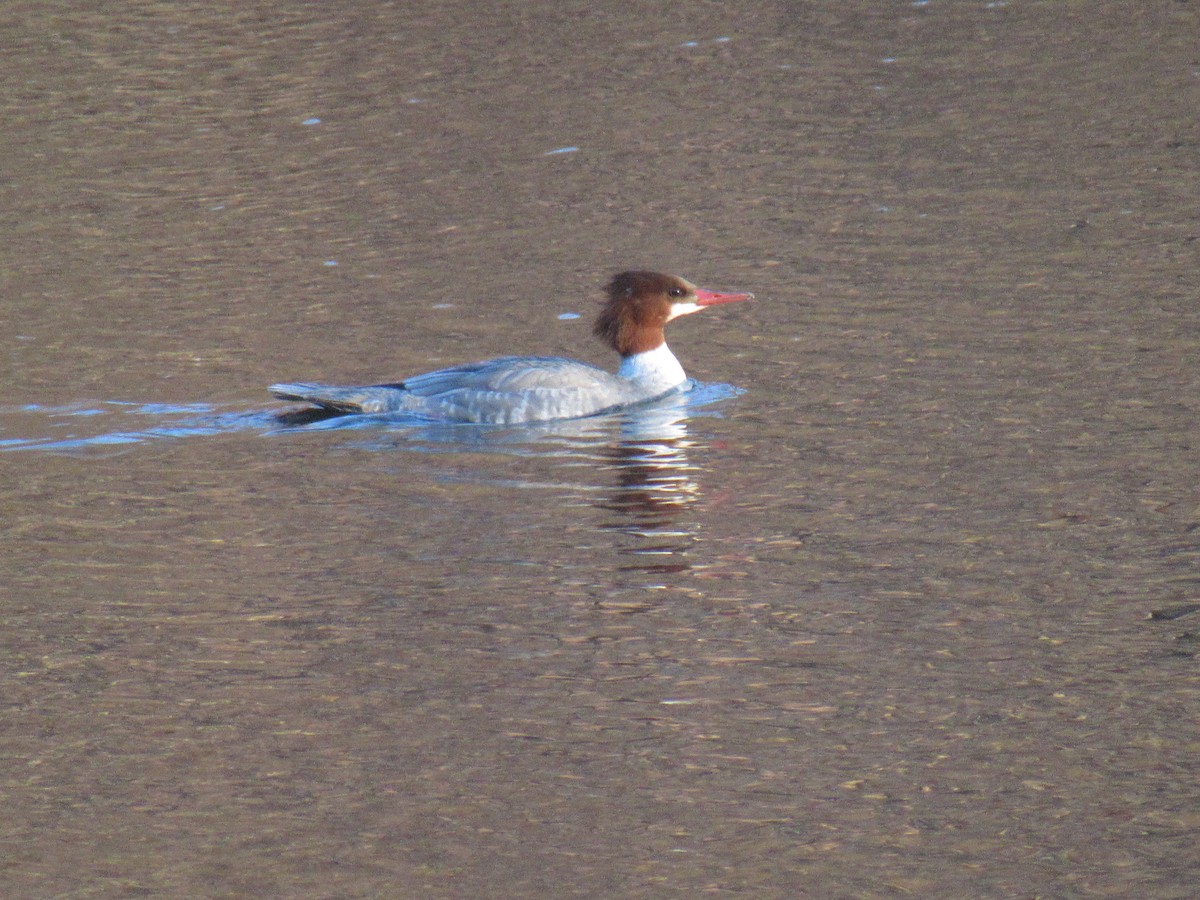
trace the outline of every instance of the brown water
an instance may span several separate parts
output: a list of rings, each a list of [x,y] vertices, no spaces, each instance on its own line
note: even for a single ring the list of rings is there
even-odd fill
[[[1197,489],[1200,10],[1195,2],[651,3],[11,4],[3,11],[2,262],[4,525],[0,825],[5,893],[22,897],[668,897],[1193,897],[1200,875],[1199,493]],[[671,343],[693,377],[746,392],[656,417],[495,434],[372,428],[271,429],[263,384],[284,379],[380,380],[504,352],[553,352],[606,361],[587,333],[596,285],[632,265],[669,269],[710,287],[755,290],[760,301],[674,324]]]

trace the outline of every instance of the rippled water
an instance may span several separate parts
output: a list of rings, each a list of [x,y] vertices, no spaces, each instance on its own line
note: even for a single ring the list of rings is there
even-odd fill
[[[8,23],[0,303],[6,322],[0,438],[4,530],[0,734],[5,882],[14,896],[383,896],[1192,897],[1196,880],[1200,498],[1196,491],[1200,316],[1195,300],[1200,85],[1195,4],[932,3],[564,4],[476,8],[458,3],[245,7],[186,4],[56,9]],[[709,288],[754,290],[759,300],[674,323],[668,338],[698,389],[638,412],[529,429],[458,427],[358,416],[287,428],[263,386],[296,377],[365,384],[502,353],[548,353],[604,362],[587,335],[596,285],[632,266],[669,269]]]
[[[263,412],[221,411],[208,403],[166,404],[117,401],[56,407],[31,404],[15,409],[0,409],[12,436],[0,437],[0,451],[33,451],[62,452],[96,450],[117,445],[245,431],[282,435],[319,431],[366,431],[384,436],[360,445],[375,448],[433,449],[443,444],[448,452],[486,448],[518,454],[546,453],[569,456],[579,450],[614,440],[673,440],[686,435],[686,419],[720,413],[705,408],[745,392],[727,384],[705,384],[691,380],[681,392],[643,404],[624,412],[572,420],[559,420],[520,427],[438,423],[421,416],[390,414],[320,416],[306,422],[308,407]],[[23,429],[44,434],[40,437],[18,437],[15,433]]]

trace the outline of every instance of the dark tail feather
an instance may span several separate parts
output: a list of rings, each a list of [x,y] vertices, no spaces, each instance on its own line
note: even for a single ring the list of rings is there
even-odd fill
[[[288,401],[307,402],[326,410],[342,414],[363,412],[362,406],[364,399],[361,388],[342,388],[326,385],[310,383],[286,383],[270,385],[268,390],[275,398]]]
[[[299,409],[275,413],[271,416],[277,424],[286,427],[302,427],[332,419],[345,417],[352,414],[317,406],[310,406]]]

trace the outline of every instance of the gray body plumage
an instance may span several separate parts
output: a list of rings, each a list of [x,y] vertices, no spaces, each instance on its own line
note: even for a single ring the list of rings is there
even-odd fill
[[[274,384],[268,390],[278,399],[307,402],[332,411],[346,413],[407,413],[440,420],[490,424],[513,424],[590,416],[607,410],[654,399],[678,387],[686,378],[631,378],[573,360],[556,357],[504,357],[483,362],[461,365],[420,375],[392,384],[342,387],[311,383]]]

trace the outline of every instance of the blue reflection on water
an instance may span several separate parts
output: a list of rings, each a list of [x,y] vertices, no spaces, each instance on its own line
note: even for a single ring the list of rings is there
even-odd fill
[[[574,443],[589,446],[600,440],[652,440],[676,437],[686,433],[687,418],[721,415],[712,405],[743,393],[742,389],[726,384],[709,384],[691,381],[687,389],[627,410],[587,418],[512,426],[433,422],[424,418],[401,414],[346,415],[293,426],[279,419],[278,411],[222,412],[213,405],[200,403],[174,404],[111,401],[55,407],[32,404],[0,411],[0,433],[15,418],[30,427],[29,414],[36,415],[36,430],[52,433],[36,437],[0,436],[0,452],[24,450],[71,453],[161,440],[234,433],[258,433],[264,436],[282,437],[333,431],[356,433],[355,446],[378,450],[404,449],[431,452],[452,452],[463,449],[529,454],[541,452],[563,453]],[[102,429],[111,422],[119,427]]]

